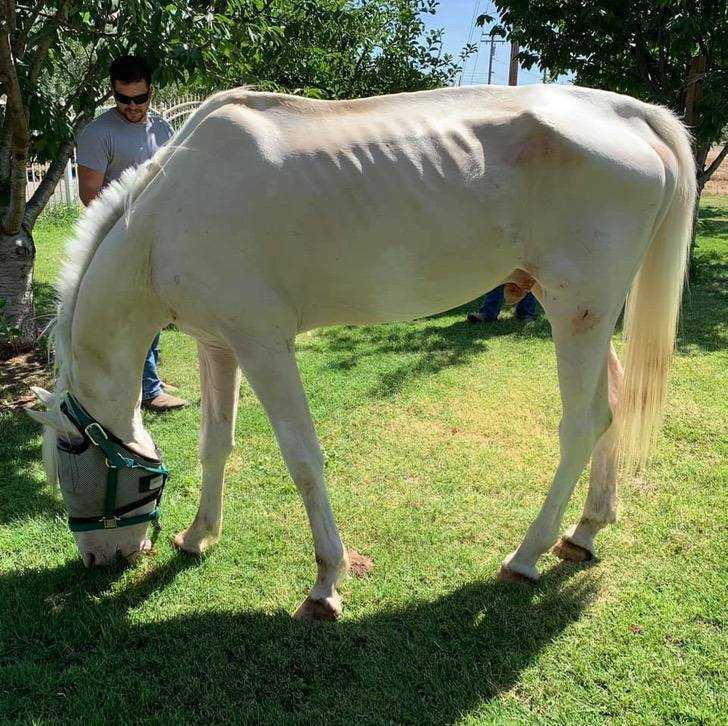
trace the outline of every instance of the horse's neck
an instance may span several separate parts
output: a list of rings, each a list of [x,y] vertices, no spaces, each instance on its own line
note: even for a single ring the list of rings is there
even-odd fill
[[[155,454],[151,439],[143,427],[139,410],[142,371],[146,354],[155,335],[167,321],[163,306],[151,289],[148,242],[134,235],[135,224],[127,231],[120,223],[111,232],[96,253],[80,284],[73,314],[68,369],[68,387],[88,412],[130,447],[148,456]]]

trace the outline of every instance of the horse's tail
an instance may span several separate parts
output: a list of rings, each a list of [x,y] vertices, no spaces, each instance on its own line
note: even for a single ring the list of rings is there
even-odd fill
[[[669,371],[674,350],[679,312],[690,246],[696,190],[695,165],[688,132],[680,120],[669,110],[653,106],[643,106],[645,120],[674,156],[677,163],[668,158],[663,159],[666,169],[666,193],[664,217],[657,223],[655,232],[627,299],[624,330],[626,341],[624,358],[625,370],[615,414],[618,454],[627,471],[643,467],[662,420]]]

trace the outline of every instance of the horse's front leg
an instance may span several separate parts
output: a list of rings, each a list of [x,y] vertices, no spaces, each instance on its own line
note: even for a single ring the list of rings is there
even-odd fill
[[[295,613],[295,618],[330,620],[338,618],[342,609],[342,603],[336,587],[348,566],[346,553],[335,523],[324,481],[324,461],[311,417],[306,395],[302,385],[294,355],[294,342],[291,338],[284,340],[244,340],[236,350],[240,365],[267,413],[275,432],[287,468],[303,500],[311,527],[318,572],[317,580],[309,595]]]
[[[202,477],[200,501],[198,511],[192,524],[174,537],[174,543],[187,552],[200,555],[217,542],[220,536],[222,524],[222,503],[224,487],[224,466],[233,447],[240,375],[235,357],[229,349],[205,343],[198,342],[198,352],[202,393],[202,402],[200,440],[200,456],[202,468]]]

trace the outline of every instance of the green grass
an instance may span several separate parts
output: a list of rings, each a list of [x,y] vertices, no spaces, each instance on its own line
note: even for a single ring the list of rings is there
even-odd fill
[[[344,584],[345,613],[338,624],[300,624],[289,617],[314,580],[315,570],[304,509],[284,469],[267,420],[246,383],[242,387],[236,449],[230,460],[223,541],[201,562],[176,553],[164,536],[151,557],[125,572],[84,571],[66,527],[59,493],[43,483],[38,430],[18,413],[0,413],[0,721],[344,723],[721,723],[726,717],[727,491],[728,199],[704,199],[695,279],[686,302],[663,439],[644,478],[623,486],[621,520],[598,538],[600,560],[590,567],[567,566],[546,555],[542,582],[532,590],[494,580],[501,558],[516,546],[540,506],[556,464],[559,404],[553,347],[546,322],[524,330],[508,316],[488,331],[463,323],[463,309],[410,324],[324,330],[298,338],[300,363],[323,447],[334,509],[346,544],[374,558],[372,575]],[[164,503],[165,536],[187,525],[196,510],[199,475],[196,446],[199,406],[146,421],[174,474]],[[199,390],[193,342],[177,331],[164,331],[162,374],[197,405]],[[45,308],[68,220],[45,220],[38,229],[37,290]],[[586,495],[583,476],[564,521],[572,524]]]

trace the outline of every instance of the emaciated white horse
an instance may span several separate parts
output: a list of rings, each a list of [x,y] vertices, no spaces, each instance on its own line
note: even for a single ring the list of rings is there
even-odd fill
[[[416,318],[452,308],[507,280],[536,293],[553,328],[563,409],[560,430],[561,457],[546,501],[518,549],[505,558],[500,574],[508,578],[537,580],[536,559],[557,542],[563,512],[579,475],[592,457],[591,478],[583,517],[556,546],[560,556],[578,560],[593,556],[595,534],[616,516],[615,476],[618,462],[642,463],[659,422],[673,347],[695,196],[694,168],[688,134],[671,112],[621,95],[583,88],[537,85],[524,87],[468,87],[337,102],[320,101],[239,89],[214,95],[192,115],[173,142],[148,164],[107,188],[82,219],[60,280],[61,305],[55,332],[58,378],[54,395],[37,391],[49,410],[32,414],[47,426],[43,455],[50,480],[57,479],[55,438],[79,436],[58,407],[69,394],[129,451],[155,460],[155,448],[140,415],[140,371],[150,342],[157,330],[172,322],[198,340],[202,384],[201,497],[196,519],[174,539],[181,549],[200,554],[218,540],[221,530],[224,465],[233,445],[240,368],[270,417],[288,470],[303,499],[310,521],[318,570],[317,581],[296,615],[306,618],[336,618],[342,610],[336,583],[348,565],[325,489],[323,460],[293,354],[295,334],[320,326],[375,323]],[[127,556],[149,547],[146,523],[117,529],[75,533],[85,564],[105,564],[119,552]],[[625,378],[609,341],[629,290]]]

